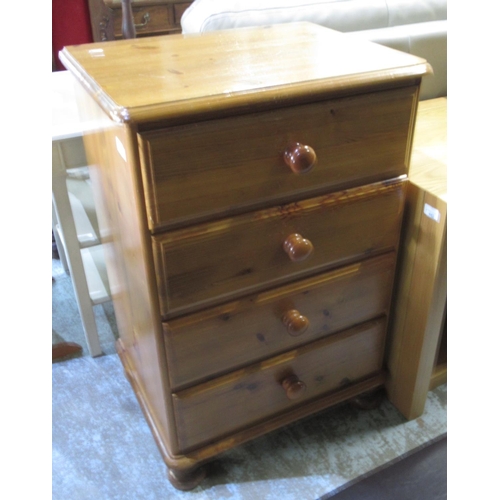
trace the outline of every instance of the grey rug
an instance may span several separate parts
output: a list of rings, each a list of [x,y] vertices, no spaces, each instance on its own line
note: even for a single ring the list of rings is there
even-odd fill
[[[211,464],[209,477],[193,491],[183,493],[174,489],[167,480],[165,466],[116,354],[111,354],[96,358],[85,356],[53,364],[53,500],[99,500],[124,499],[128,500],[187,499],[316,500],[376,468],[416,449],[446,432],[446,384],[429,393],[425,412],[420,418],[407,422],[387,400],[376,410],[362,411],[347,405],[334,408],[223,454]]]

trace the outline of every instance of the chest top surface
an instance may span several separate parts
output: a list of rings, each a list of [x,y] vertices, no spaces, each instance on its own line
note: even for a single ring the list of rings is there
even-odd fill
[[[347,89],[365,84],[422,76],[430,70],[425,60],[365,41],[348,40],[341,33],[309,23],[293,23],[263,27],[228,30],[192,35],[162,36],[65,47],[60,54],[62,62],[81,82],[113,119],[120,121],[145,121],[155,116],[170,116],[183,111],[204,110],[238,105],[238,101],[256,104],[265,102],[270,103],[310,93],[319,94],[337,89]]]

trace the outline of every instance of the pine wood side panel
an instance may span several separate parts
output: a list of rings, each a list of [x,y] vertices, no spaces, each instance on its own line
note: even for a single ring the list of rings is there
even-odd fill
[[[407,173],[409,160],[407,153],[418,92],[417,86],[282,109],[265,113],[253,114],[148,132],[140,135],[141,159],[145,187],[150,229],[156,231],[162,228],[222,215],[270,204],[278,203],[302,196],[396,177]],[[300,175],[294,174],[282,159],[288,145],[300,143],[313,148],[317,156],[317,163],[309,173]]]
[[[407,230],[404,241],[401,265],[399,271],[401,277],[395,302],[390,349],[388,359],[389,376],[387,386],[389,398],[407,419],[413,419],[422,414],[429,389],[441,332],[446,300],[446,244],[447,206],[446,202],[409,182],[407,203],[409,208],[405,225]],[[425,203],[440,211],[440,222],[436,221],[423,214]]]
[[[348,266],[290,285],[248,297],[196,314],[180,318],[164,324],[164,329],[171,387],[174,391],[186,386],[229,371],[321,338],[335,332],[388,313],[396,255],[392,252],[381,256]],[[289,334],[282,318],[289,310],[297,310],[309,320],[309,326],[305,332],[295,337]]]
[[[107,118],[102,116],[102,112],[82,90],[76,92],[84,118],[96,120],[97,124],[95,131],[88,131],[83,138],[96,208],[96,212],[103,249],[105,256],[106,266],[117,324],[121,336],[127,339],[133,338],[131,326],[133,322],[131,314],[130,296],[127,289],[126,266],[122,251],[122,242],[118,235],[120,230],[118,216],[116,208],[107,198],[108,194],[113,191],[115,173],[113,169],[116,153],[116,147],[109,147],[109,141],[113,134],[121,138],[123,134],[123,126],[111,123]]]
[[[90,168],[91,180],[95,189],[96,207],[103,236],[106,260],[115,313],[120,334],[120,342],[128,367],[137,383],[136,389],[147,404],[152,424],[159,436],[159,442],[169,443],[175,453],[177,441],[169,408],[168,378],[165,363],[163,338],[159,318],[157,293],[154,276],[151,271],[152,261],[150,241],[146,223],[140,176],[136,175],[136,134],[129,126],[112,124],[82,89],[77,95],[81,101],[80,109],[103,126],[85,136],[84,140]],[[164,455],[166,450],[161,446]]]
[[[388,380],[388,392],[393,402],[407,418],[417,417],[423,412],[427,393],[434,383],[446,381],[446,364],[434,368],[438,344],[443,334],[443,328],[446,317],[446,300],[447,196],[447,98],[440,98],[420,102],[418,107],[408,185],[408,194],[403,226],[403,243],[401,248],[394,309],[389,356],[390,376]],[[441,217],[438,222],[427,217],[423,212],[426,203],[431,207],[438,209]]]
[[[305,403],[350,383],[381,371],[382,365],[385,331],[385,318],[380,318],[284,354],[188,390],[174,394],[174,404],[178,426],[181,449],[188,450],[274,415]],[[303,396],[297,400],[289,400],[281,384],[282,379],[292,374],[296,375],[307,386]]]
[[[352,189],[219,221],[170,232],[153,237],[153,241],[162,316],[169,317],[219,303],[227,297],[239,296],[337,266],[394,249],[398,246],[404,199],[404,179]],[[283,248],[283,243],[288,236],[296,232],[313,243],[314,249],[311,255],[302,262],[292,262]]]
[[[418,107],[409,175],[412,183],[430,193],[443,199],[447,198],[447,98],[443,97],[419,102]]]

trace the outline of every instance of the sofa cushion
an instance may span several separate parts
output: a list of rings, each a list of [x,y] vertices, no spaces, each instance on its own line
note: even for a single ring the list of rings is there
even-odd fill
[[[194,33],[260,25],[307,21],[343,32],[366,30],[447,19],[447,0],[281,0],[195,0],[182,16],[181,23],[183,33]]]

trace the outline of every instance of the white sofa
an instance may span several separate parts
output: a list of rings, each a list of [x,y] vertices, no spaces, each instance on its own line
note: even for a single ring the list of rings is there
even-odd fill
[[[425,77],[419,98],[426,99],[447,95],[447,0],[195,0],[184,13],[181,20],[182,32],[186,34],[243,27],[303,21],[309,21],[342,32],[354,37],[362,37],[380,44],[425,58],[433,67],[434,75]]]

